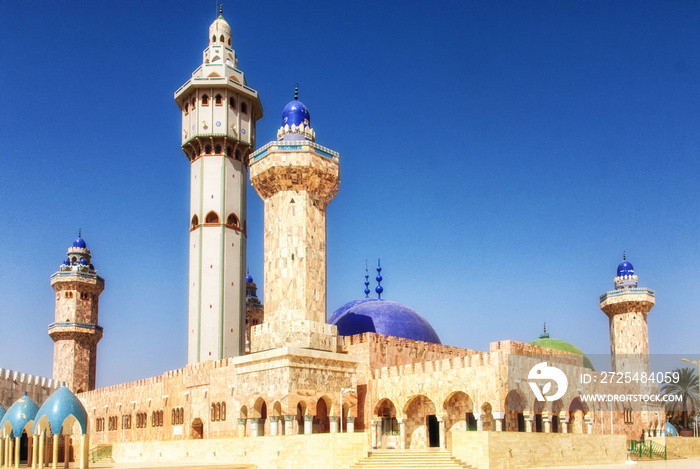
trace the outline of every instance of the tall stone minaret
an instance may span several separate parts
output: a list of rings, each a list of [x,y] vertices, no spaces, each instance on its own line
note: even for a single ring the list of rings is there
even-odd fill
[[[68,250],[67,255],[59,271],[51,276],[51,285],[56,293],[55,322],[49,325],[49,335],[54,342],[53,379],[61,382],[65,382],[68,388],[77,393],[95,389],[97,343],[102,339],[103,328],[98,325],[98,316],[99,296],[104,289],[104,279],[98,276],[91,262],[91,254],[80,234]]]
[[[294,99],[284,108],[281,127],[278,132],[278,139],[268,144],[256,152],[251,163],[251,183],[264,201],[265,216],[264,257],[264,288],[265,324],[256,330],[268,337],[253,337],[253,352],[287,345],[332,350],[334,327],[326,324],[326,207],[337,194],[339,186],[339,154],[315,143],[315,133],[311,127],[308,109],[298,99],[298,92]]]
[[[655,291],[645,288],[638,288],[637,283],[638,278],[631,263],[623,256],[623,262],[617,266],[617,275],[614,280],[615,290],[606,293],[600,297],[600,308],[609,317],[612,372],[649,371],[649,352],[647,315],[655,303]]]
[[[232,46],[232,30],[221,14],[209,28],[209,45],[204,51],[202,65],[195,70],[192,76],[174,95],[182,115],[182,148],[191,165],[190,225],[189,250],[188,363],[242,355],[244,351],[245,316],[246,210],[247,167],[250,153],[255,149],[255,123],[263,114],[258,93],[247,85],[243,72],[237,69],[237,58]]]

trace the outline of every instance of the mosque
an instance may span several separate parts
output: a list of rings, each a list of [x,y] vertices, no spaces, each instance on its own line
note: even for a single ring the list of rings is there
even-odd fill
[[[202,64],[174,95],[182,117],[181,146],[190,164],[189,278],[187,366],[148,379],[95,389],[97,346],[104,332],[98,321],[99,297],[106,283],[98,274],[85,240],[80,235],[68,249],[66,258],[50,281],[55,293],[55,322],[49,325],[49,335],[54,342],[53,376],[50,380],[0,368],[0,466],[8,467],[56,465],[79,461],[82,468],[106,453],[117,462],[232,462],[260,467],[351,467],[375,449],[414,450],[433,449],[431,459],[444,454],[479,468],[617,462],[626,458],[625,440],[659,433],[666,421],[662,406],[651,404],[636,408],[585,403],[578,380],[581,375],[593,376],[592,391],[606,391],[590,361],[579,349],[546,333],[530,344],[508,340],[492,342],[487,352],[444,345],[435,330],[417,311],[382,297],[382,268],[377,264],[375,298],[370,298],[370,274],[366,272],[364,296],[343,305],[326,319],[326,210],[339,189],[340,154],[317,143],[309,111],[296,96],[284,109],[277,139],[256,149],[256,121],[264,115],[259,97],[239,70],[230,27],[221,13],[210,27]],[[600,297],[601,310],[610,318],[612,372],[649,370],[647,314],[655,303],[655,291],[638,287],[633,265],[626,259],[618,266],[613,289]],[[246,273],[246,206],[248,177],[264,204],[264,270],[263,303],[252,277]],[[544,362],[563,371],[571,385],[557,390],[558,400],[538,400],[527,372]]]

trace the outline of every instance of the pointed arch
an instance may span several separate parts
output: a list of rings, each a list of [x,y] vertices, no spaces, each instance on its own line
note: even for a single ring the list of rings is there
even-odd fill
[[[228,215],[226,225],[231,228],[238,229],[240,229],[240,223],[238,217],[233,213],[232,213]]]
[[[217,106],[221,106],[223,103],[223,98],[220,93],[215,96],[215,105]]]
[[[209,104],[209,98],[207,94],[203,94],[201,98],[201,102],[202,106],[208,106]]]
[[[210,211],[206,216],[205,220],[205,224],[218,224],[220,219],[219,220],[219,215],[214,211]]]
[[[190,229],[193,230],[199,227],[199,219],[197,215],[196,214],[192,216]]]

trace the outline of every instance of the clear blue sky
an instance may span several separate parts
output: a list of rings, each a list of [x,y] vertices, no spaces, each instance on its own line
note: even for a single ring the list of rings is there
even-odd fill
[[[318,142],[341,153],[341,192],[328,208],[328,313],[362,295],[365,260],[383,259],[385,298],[411,306],[431,322],[445,344],[487,350],[491,340],[536,340],[545,320],[552,336],[572,342],[589,354],[609,352],[608,320],[598,307],[598,296],[611,288],[616,267],[626,250],[643,286],[657,290],[657,305],[648,316],[652,353],[698,353],[700,289],[698,176],[700,172],[700,5],[696,2],[514,1],[376,2],[225,2],[224,15],[233,29],[234,46],[250,86],[259,91],[266,114],[257,127],[259,145],[275,138],[283,106],[292,99],[294,84],[300,83],[300,99],[309,107]],[[3,97],[0,107],[0,206],[2,210],[0,281],[1,367],[50,377],[53,345],[46,332],[54,314],[54,296],[49,282],[80,227],[107,286],[100,303],[100,323],[106,332],[97,352],[99,387],[160,374],[186,363],[186,308],[189,166],[179,146],[180,116],[172,95],[201,62],[210,24],[215,18],[215,2],[16,2],[0,0],[0,87]],[[248,253],[251,273],[262,286],[262,204],[253,189],[249,188]]]

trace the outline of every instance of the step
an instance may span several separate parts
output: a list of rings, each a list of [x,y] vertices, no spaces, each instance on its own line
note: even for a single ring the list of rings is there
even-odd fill
[[[382,450],[370,452],[368,456],[351,466],[351,469],[392,468],[430,468],[441,469],[468,468],[472,467],[456,459],[448,452],[440,450]]]

